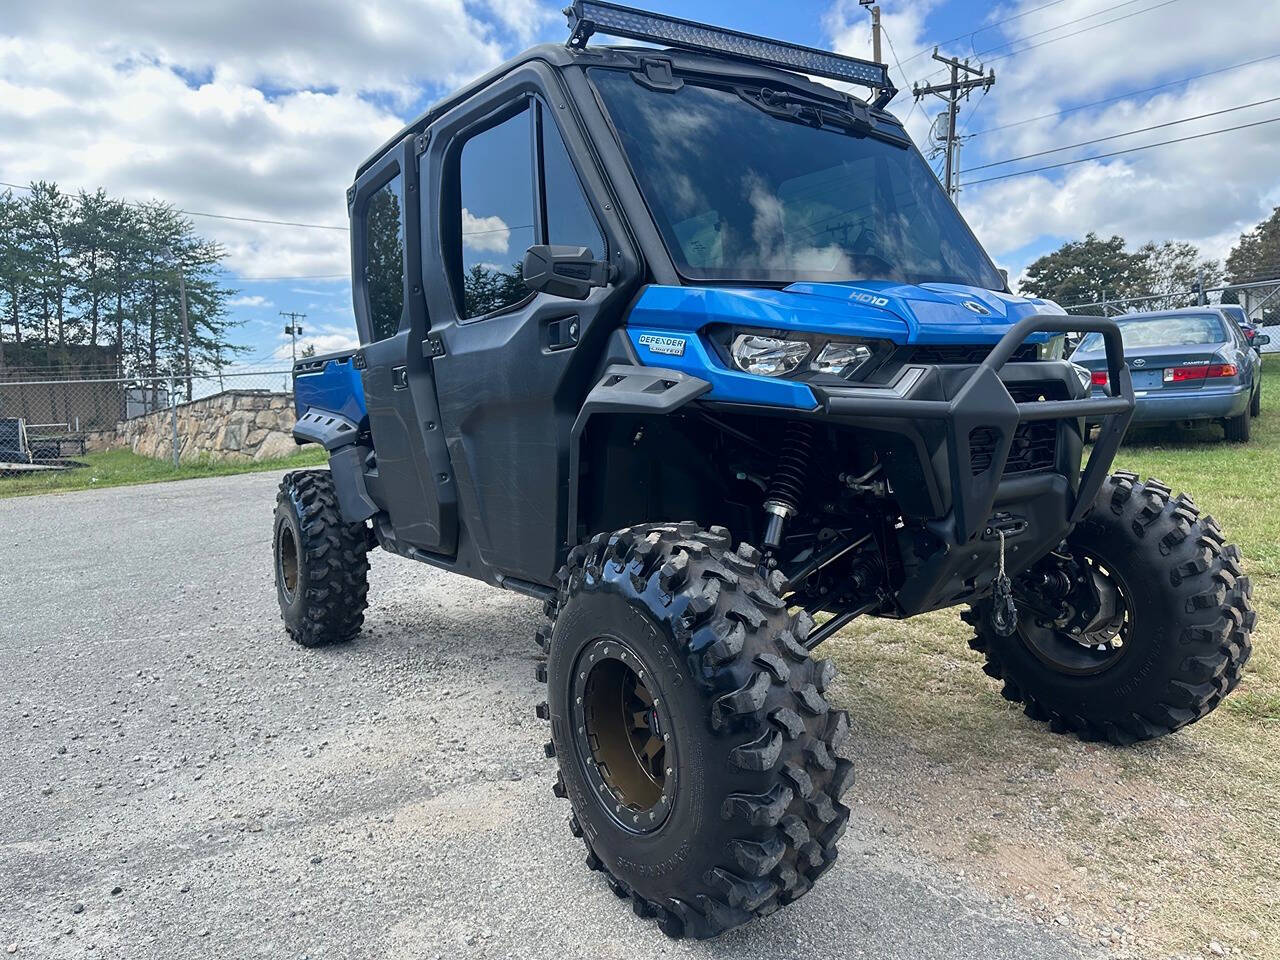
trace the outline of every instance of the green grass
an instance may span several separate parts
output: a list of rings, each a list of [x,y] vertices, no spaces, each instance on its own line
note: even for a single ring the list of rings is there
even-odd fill
[[[161,460],[137,455],[127,450],[114,450],[90,453],[76,459],[86,466],[64,470],[0,477],[0,498],[108,487],[122,486],[320,465],[327,463],[327,454],[321,447],[311,445],[288,457],[258,462],[235,462],[206,459],[183,463],[176,469],[170,459]]]

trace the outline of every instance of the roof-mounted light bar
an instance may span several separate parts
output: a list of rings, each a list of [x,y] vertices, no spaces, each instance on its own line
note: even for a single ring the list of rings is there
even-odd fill
[[[866,86],[878,91],[877,107],[887,103],[897,91],[891,83],[886,65],[787,42],[765,38],[680,18],[652,13],[600,0],[575,0],[565,11],[572,32],[568,42],[571,47],[582,48],[593,34],[598,32],[622,38],[658,43],[679,48],[722,55],[759,64]]]

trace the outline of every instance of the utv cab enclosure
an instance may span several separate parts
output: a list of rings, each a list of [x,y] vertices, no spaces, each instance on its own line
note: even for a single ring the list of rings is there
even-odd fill
[[[887,107],[894,93],[883,65],[600,2],[576,0],[568,44],[531,49],[433,107],[364,163],[348,193],[358,349],[298,361],[296,438],[328,449],[330,470],[290,473],[280,487],[274,534],[277,591],[288,632],[306,646],[352,639],[364,620],[369,548],[375,547],[542,599],[549,621],[537,637],[557,795],[571,802],[570,827],[613,890],[672,936],[709,937],[793,901],[833,864],[849,812],[840,799],[853,780],[846,713],[831,706],[835,668],[809,652],[858,615],[899,618],[963,603],[988,674],[1053,730],[1121,744],[1170,732],[1207,714],[1240,680],[1254,619],[1238,553],[1188,498],[1128,473],[1107,474],[1135,405],[1118,329],[1107,319],[1065,316],[1053,303],[1014,296]],[[1090,397],[1090,374],[1061,357],[1064,333],[1096,332],[1104,345],[1107,389]],[[1103,425],[1082,473],[1084,420]],[[624,48],[588,42],[598,33],[660,45]],[[813,77],[867,88],[865,101]]]

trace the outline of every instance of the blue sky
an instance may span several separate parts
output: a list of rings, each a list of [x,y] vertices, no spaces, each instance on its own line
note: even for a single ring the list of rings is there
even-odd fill
[[[345,224],[343,193],[359,160],[427,104],[531,43],[565,38],[560,0],[275,0],[232,0],[206,5],[123,2],[90,6],[70,0],[10,6],[0,27],[0,180],[55,179],[70,188],[102,186],[121,197],[165,199],[185,209],[331,225]],[[929,78],[931,48],[992,62],[998,79],[992,93],[963,105],[961,170],[1051,150],[1031,160],[976,170],[961,179],[976,179],[1280,117],[1280,87],[1280,7],[1272,0],[1225,0],[1210,10],[1192,0],[1029,0],[996,4],[965,0],[884,0],[885,53],[901,93],[891,106],[925,150],[937,100],[913,107],[910,82]],[[1280,122],[965,188],[959,205],[992,255],[1016,277],[1036,255],[1087,232],[1120,233],[1134,243],[1175,238],[1195,242],[1210,256],[1223,257],[1238,235],[1280,205]],[[352,340],[348,251],[344,231],[248,224],[197,218],[197,228],[226,245],[229,282],[240,291],[232,305],[251,362],[271,364],[289,355],[279,310],[306,312],[304,340],[326,350]],[[870,55],[869,18],[855,0],[793,0],[789,3],[650,0],[649,8],[863,56]],[[1104,137],[1116,139],[1067,151],[1055,148]]]

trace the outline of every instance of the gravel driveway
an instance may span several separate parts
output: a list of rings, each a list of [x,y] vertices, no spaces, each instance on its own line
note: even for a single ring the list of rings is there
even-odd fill
[[[808,896],[764,921],[709,943],[672,942],[614,898],[565,826],[567,806],[551,795],[552,763],[542,758],[543,725],[534,718],[533,633],[542,612],[536,602],[378,552],[373,556],[372,603],[361,638],[345,648],[310,652],[289,642],[280,626],[270,572],[270,521],[277,475],[251,475],[0,501],[0,712],[7,741],[0,787],[0,948],[20,957],[236,958],[257,957],[519,957],[538,958],[689,957],[1064,958],[1081,956],[1075,947],[1015,915],[857,816],[877,801],[856,785],[848,798],[856,809],[837,865]]]

